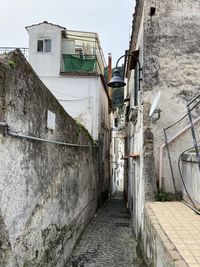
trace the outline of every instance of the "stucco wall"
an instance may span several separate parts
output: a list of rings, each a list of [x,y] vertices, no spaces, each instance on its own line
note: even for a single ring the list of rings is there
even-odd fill
[[[26,28],[29,34],[29,61],[36,72],[38,74],[40,74],[40,76],[50,76],[58,77],[60,72],[61,66],[61,31],[65,29],[64,28],[46,23],[43,23],[39,25],[34,25]],[[52,40],[52,48],[50,53],[37,52],[37,40],[40,39],[48,39]]]
[[[101,77],[104,73],[104,60],[98,36],[96,33],[72,31],[66,31],[67,36],[67,38],[62,38],[62,31],[65,31],[62,27],[55,25],[46,22],[27,27],[27,30],[29,34],[29,62],[40,78],[57,99],[64,108],[74,119],[83,124],[95,140],[98,140],[101,132],[102,123],[106,123],[110,131],[109,116],[108,112],[109,108],[109,101],[105,86],[102,81]],[[63,72],[60,74],[62,67],[63,42],[72,40],[73,44],[79,48],[82,47],[82,49],[87,47],[86,43],[90,44],[92,45],[88,52],[90,55],[96,54],[98,63],[98,69],[100,65],[101,70],[91,76],[91,73],[81,75],[79,72],[71,74]],[[51,53],[47,53],[37,52],[37,39],[52,39],[52,49]],[[72,53],[72,51],[63,51],[66,53]],[[105,142],[103,146],[107,146]],[[75,53],[74,47],[73,47],[74,53]]]
[[[101,196],[101,181],[98,175],[98,148],[86,147],[71,147],[23,139],[18,139],[5,135],[2,128],[0,137],[0,266],[4,267],[29,266],[46,266],[59,267],[63,266],[73,247],[75,242],[94,213],[97,207],[97,196]],[[83,144],[92,146],[92,140],[87,131],[75,123],[35,74],[20,52],[16,51],[12,55],[2,58],[0,62],[0,121],[5,120],[13,131],[34,136],[76,144]],[[55,114],[55,130],[47,129],[47,109]]]
[[[139,50],[139,59],[141,68],[140,73],[142,80],[138,81],[139,76],[138,67],[129,71],[128,76],[128,96],[130,96],[130,109],[128,127],[129,148],[128,155],[139,155],[136,157],[130,157],[128,165],[129,171],[129,207],[133,215],[133,223],[135,228],[135,232],[137,237],[142,229],[142,223],[144,215],[144,204],[146,200],[152,200],[156,192],[155,168],[154,164],[153,145],[153,136],[151,132],[151,122],[148,116],[150,105],[146,99],[143,89],[145,85],[144,80],[145,61],[144,60],[144,16],[145,16],[143,7],[144,1],[137,1],[135,16],[133,24],[132,40],[130,46],[131,51]],[[138,91],[138,103],[135,107],[135,75],[137,71],[137,85],[140,81],[140,91]]]
[[[146,203],[145,206],[144,211],[143,228],[143,232],[139,241],[138,250],[143,256],[144,261],[147,267],[164,267],[187,266],[185,262],[182,258],[180,254],[163,229],[158,220],[152,208],[153,203]]]
[[[190,199],[190,197],[198,210],[200,207],[200,194],[199,196],[200,188],[200,175],[197,158],[195,152],[196,151],[189,151],[183,155],[181,159],[181,169],[182,175],[186,188],[186,189],[182,186],[182,189],[183,199],[190,204],[192,204]],[[186,191],[186,190],[189,194],[189,197]]]
[[[103,185],[102,192],[104,192],[104,198],[106,198],[109,193],[107,189],[108,188],[110,188],[110,154],[111,132],[111,125],[109,108],[109,104],[108,95],[107,95],[104,87],[100,78],[99,76],[98,81],[98,86],[97,93],[98,97],[95,99],[99,102],[94,103],[94,111],[98,106],[97,114],[96,118],[98,122],[98,134],[99,138],[98,138],[101,148],[101,157],[102,159],[100,168],[103,172],[101,174],[102,183]]]
[[[103,87],[99,88],[99,83],[100,77],[96,76],[93,77],[69,76],[65,77],[41,77],[41,79],[47,87],[54,95],[67,112],[69,114],[76,120],[85,126],[95,140],[98,140],[100,128],[99,127],[99,117],[100,105],[99,90],[104,90]],[[108,100],[104,102],[101,104],[108,107]],[[108,111],[107,116],[108,118]]]

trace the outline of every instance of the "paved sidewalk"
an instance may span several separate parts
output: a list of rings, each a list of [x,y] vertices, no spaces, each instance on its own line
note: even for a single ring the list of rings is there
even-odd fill
[[[158,223],[165,235],[170,239],[171,245],[167,244],[168,250],[171,255],[174,259],[174,261],[181,259],[186,262],[176,266],[181,266],[200,267],[200,215],[198,215],[192,210],[181,202],[156,202],[152,203],[148,203],[146,206],[147,209],[152,211],[151,216],[152,223],[153,223],[155,227]],[[165,239],[162,234],[161,236],[165,244]],[[160,232],[157,233],[160,234]]]
[[[80,241],[77,245],[70,258],[68,264],[67,262],[66,267],[77,267],[75,266],[86,267],[138,267],[143,265],[139,265],[138,259],[136,255],[136,245],[130,225],[130,219],[124,203],[122,198],[122,194],[117,193],[119,194],[115,198],[110,199],[105,202],[102,208],[98,211],[97,215],[90,224],[83,235]]]

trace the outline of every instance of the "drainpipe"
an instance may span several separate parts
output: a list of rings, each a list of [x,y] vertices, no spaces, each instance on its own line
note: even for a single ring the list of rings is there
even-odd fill
[[[112,56],[110,52],[108,55],[108,80],[109,82],[112,78]],[[108,89],[109,98],[112,100],[112,89],[110,86]]]
[[[163,166],[163,152],[164,148],[166,145],[164,142],[160,147],[159,164],[159,191],[161,191],[162,186],[162,182]],[[191,126],[189,123],[188,125],[172,137],[168,142],[168,144],[172,143],[174,141],[183,134],[189,129],[191,128]],[[194,120],[193,124],[195,125],[196,123],[200,121],[200,117],[198,117],[198,118]]]

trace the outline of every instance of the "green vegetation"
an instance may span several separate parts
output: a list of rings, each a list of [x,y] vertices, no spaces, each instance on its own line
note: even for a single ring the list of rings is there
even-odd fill
[[[118,108],[116,107],[122,108],[123,106],[124,96],[124,92],[123,88],[113,88],[112,95],[112,105],[114,108]]]
[[[82,125],[79,121],[75,120],[76,122],[76,127],[75,125],[76,129],[75,127],[76,133],[76,135],[78,138],[80,133],[84,134],[85,137],[90,139],[93,144],[94,144],[94,141],[92,137],[88,131],[84,126],[85,125]]]
[[[8,64],[10,67],[10,68],[14,69],[16,66],[14,61],[12,60],[8,60]]]
[[[155,197],[157,201],[162,201],[160,202],[169,201],[171,200],[169,196],[167,196],[169,195],[163,192],[160,192],[156,194]]]

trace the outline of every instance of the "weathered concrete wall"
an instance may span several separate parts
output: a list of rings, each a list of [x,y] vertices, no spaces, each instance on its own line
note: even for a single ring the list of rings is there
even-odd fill
[[[156,170],[156,174],[158,177],[159,155],[159,147],[164,141],[163,129],[179,119],[186,113],[186,102],[199,91],[200,78],[199,74],[200,62],[200,51],[199,42],[200,34],[199,30],[200,24],[200,14],[198,11],[200,8],[200,1],[192,0],[163,0],[155,2],[154,0],[146,0],[144,7],[144,30],[143,83],[144,96],[145,102],[152,103],[156,92],[160,91],[161,95],[158,106],[162,110],[160,119],[150,125],[154,139],[154,154]],[[172,161],[175,168],[177,171],[177,163],[176,159],[184,149],[192,145],[186,134],[181,146],[176,140],[177,145],[173,145],[173,150]],[[162,189],[166,191],[174,193],[169,166],[165,164],[168,160],[165,156],[164,161],[165,167],[163,175],[163,184]],[[177,183],[177,189],[181,191],[182,184],[176,171],[175,176]],[[150,16],[150,7],[156,8],[154,15]]]
[[[150,106],[149,102],[145,99],[143,89],[144,84],[143,81],[138,81],[139,76],[138,65],[136,68],[129,71],[128,75],[127,98],[130,97],[130,105],[129,120],[127,129],[127,133],[129,141],[128,145],[129,149],[128,154],[135,154],[139,156],[134,158],[129,158],[129,162],[128,166],[129,170],[128,176],[129,186],[129,208],[132,214],[135,231],[137,238],[142,229],[142,223],[144,215],[144,205],[146,200],[153,200],[157,191],[156,184],[155,174],[154,155],[153,150],[154,140],[151,128],[151,122],[148,115],[149,114]],[[132,51],[139,50],[139,55],[138,59],[140,62],[140,66],[144,69],[145,68],[143,60],[144,56],[144,1],[137,1],[133,24],[132,38],[130,45],[130,50]],[[137,97],[138,101],[137,106],[135,106],[135,79],[137,79],[138,91],[140,82],[140,90]],[[140,71],[141,78],[143,75],[143,71]]]
[[[140,239],[139,243],[138,248],[144,259],[146,266],[151,267],[164,267],[187,266],[185,262],[182,258],[180,254],[166,234],[156,217],[152,208],[151,207],[151,203],[146,203],[144,211],[143,229],[143,233]]]
[[[102,194],[98,191],[102,188],[98,173],[98,149],[89,147],[71,147],[10,137],[2,135],[5,131],[1,129],[0,140],[0,267],[43,266],[59,267],[63,266],[75,243],[85,226],[94,214],[97,207],[97,196]],[[15,51],[14,53],[5,57],[0,60],[0,120],[8,123],[12,131],[30,135],[68,143],[92,145],[92,140],[86,130],[76,123],[64,110],[35,74],[30,66],[19,52]],[[47,113],[48,109],[55,114],[55,131],[47,128]]]
[[[111,123],[110,119],[109,108],[110,106],[108,97],[103,84],[102,79],[101,80],[99,76],[98,81],[98,89],[95,91],[98,96],[94,105],[98,106],[97,114],[96,119],[98,122],[98,140],[101,147],[100,153],[101,157],[101,163],[99,167],[101,173],[100,173],[102,185],[101,191],[103,200],[107,199],[111,191],[110,180],[110,155],[111,133]]]
[[[195,205],[198,210],[200,207],[200,194],[199,196],[200,188],[200,174],[198,166],[198,163],[196,155],[194,151],[188,151],[188,152],[184,154],[181,158],[181,170],[184,182],[187,190],[189,194],[190,198],[188,196],[186,192],[184,187],[182,187],[182,189],[183,199],[187,202],[192,205],[191,200],[189,199],[191,198]]]

